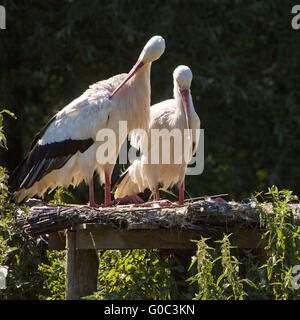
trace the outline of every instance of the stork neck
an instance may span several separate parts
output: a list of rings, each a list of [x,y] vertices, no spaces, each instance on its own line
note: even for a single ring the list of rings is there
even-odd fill
[[[176,113],[184,115],[185,113],[183,104],[180,92],[180,90],[177,84],[175,84],[174,87],[174,96],[176,103]],[[190,119],[190,114],[193,108],[193,105],[191,93],[189,91],[189,97],[187,106],[188,116]]]
[[[151,67],[151,63],[146,63],[146,64],[142,66],[140,70],[136,73],[134,77],[131,79],[132,83],[143,83],[149,86],[150,88],[150,77]]]
[[[129,131],[136,128],[140,128],[147,129],[148,127],[150,116],[150,100],[151,90],[150,81],[151,63],[147,63],[133,76],[128,85],[128,91],[126,105],[127,103],[127,110],[130,110],[130,114],[126,114],[125,117],[131,116],[128,121],[128,127]]]

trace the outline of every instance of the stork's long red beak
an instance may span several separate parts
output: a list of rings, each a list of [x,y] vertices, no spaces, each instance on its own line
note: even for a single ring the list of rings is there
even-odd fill
[[[143,61],[138,61],[128,74],[127,76],[122,82],[113,92],[110,96],[110,99],[118,92],[131,77],[144,65]]]
[[[186,119],[187,129],[190,129],[189,112],[189,89],[183,89],[185,90],[180,90],[181,97],[184,109]]]

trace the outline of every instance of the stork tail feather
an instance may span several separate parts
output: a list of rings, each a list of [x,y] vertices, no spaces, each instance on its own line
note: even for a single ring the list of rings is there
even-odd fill
[[[30,189],[36,182],[41,180],[45,176],[55,170],[62,168],[72,156],[78,152],[84,153],[93,143],[93,139],[77,140],[73,140],[69,139],[61,142],[56,142],[49,144],[42,145],[38,144],[35,145],[26,157],[11,174],[8,181],[9,188],[9,192],[13,194],[23,189]],[[18,199],[22,200],[22,196],[17,195]]]

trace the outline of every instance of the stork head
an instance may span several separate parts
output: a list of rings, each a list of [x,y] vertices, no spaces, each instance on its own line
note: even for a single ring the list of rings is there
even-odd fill
[[[182,65],[180,66],[179,66],[174,70],[173,75],[174,81],[176,81],[180,90],[190,89],[193,76],[192,73],[191,69],[189,67]]]
[[[154,36],[147,42],[138,60],[144,64],[155,61],[155,60],[159,59],[161,55],[162,55],[165,49],[165,40],[160,36]]]
[[[165,40],[160,36],[154,36],[147,42],[144,48],[139,57],[138,61],[128,74],[126,78],[124,80],[113,92],[110,96],[111,99],[123,86],[141,67],[148,63],[150,63],[158,59],[163,53],[165,49]]]
[[[189,116],[189,109],[190,89],[193,75],[191,70],[188,66],[181,65],[176,68],[173,73],[174,83],[174,88],[178,88],[181,98],[185,114],[186,120],[187,128],[190,129]]]

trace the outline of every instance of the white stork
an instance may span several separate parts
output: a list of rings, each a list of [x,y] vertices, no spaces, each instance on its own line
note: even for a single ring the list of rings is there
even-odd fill
[[[147,129],[149,124],[150,104],[150,79],[151,63],[159,58],[165,50],[165,40],[160,36],[154,36],[147,43],[141,53],[137,62],[128,74],[120,74],[103,81],[98,82],[90,86],[81,96],[74,100],[54,116],[50,120],[35,137],[28,154],[10,176],[9,181],[9,189],[18,203],[34,195],[42,196],[47,190],[52,190],[59,186],[68,186],[71,182],[76,187],[83,179],[89,186],[89,202],[91,207],[97,207],[94,198],[94,188],[93,175],[96,170],[99,174],[101,184],[105,183],[105,204],[109,204],[111,200],[110,186],[111,176],[121,146],[127,135],[118,140],[119,132],[119,121],[127,121],[128,132],[135,128]],[[114,159],[110,159],[109,163],[99,163],[96,158],[97,149],[103,142],[96,140],[97,134],[103,128],[112,129],[117,136],[115,150],[116,150]]]
[[[115,187],[115,198],[126,199],[127,196],[135,194],[135,200],[136,204],[144,201],[136,195],[141,192],[149,188],[155,195],[157,201],[160,201],[159,190],[159,183],[166,189],[176,184],[179,186],[179,204],[183,204],[184,200],[184,181],[187,165],[190,161],[197,148],[198,142],[198,136],[195,129],[200,129],[200,120],[194,108],[190,88],[192,80],[192,73],[189,67],[185,66],[179,66],[173,71],[174,89],[174,99],[170,99],[151,106],[150,111],[150,129],[148,133],[148,142],[145,146],[144,139],[137,143],[135,137],[133,137],[133,145],[141,149],[142,156],[134,161],[130,167],[126,170],[120,178]],[[165,165],[162,161],[161,152],[163,151],[164,145],[159,146],[160,157],[159,162],[155,164],[151,163],[151,149],[157,147],[152,138],[151,131],[154,129],[167,129],[169,133],[174,129],[180,130],[182,138],[184,135],[184,129],[192,129],[190,138],[188,140],[193,151],[189,154],[189,158],[184,159],[181,152],[181,161],[177,161],[179,156],[174,151],[174,140],[171,140],[170,147],[170,163]],[[181,148],[187,142],[182,140]],[[133,196],[130,200],[134,200]]]

